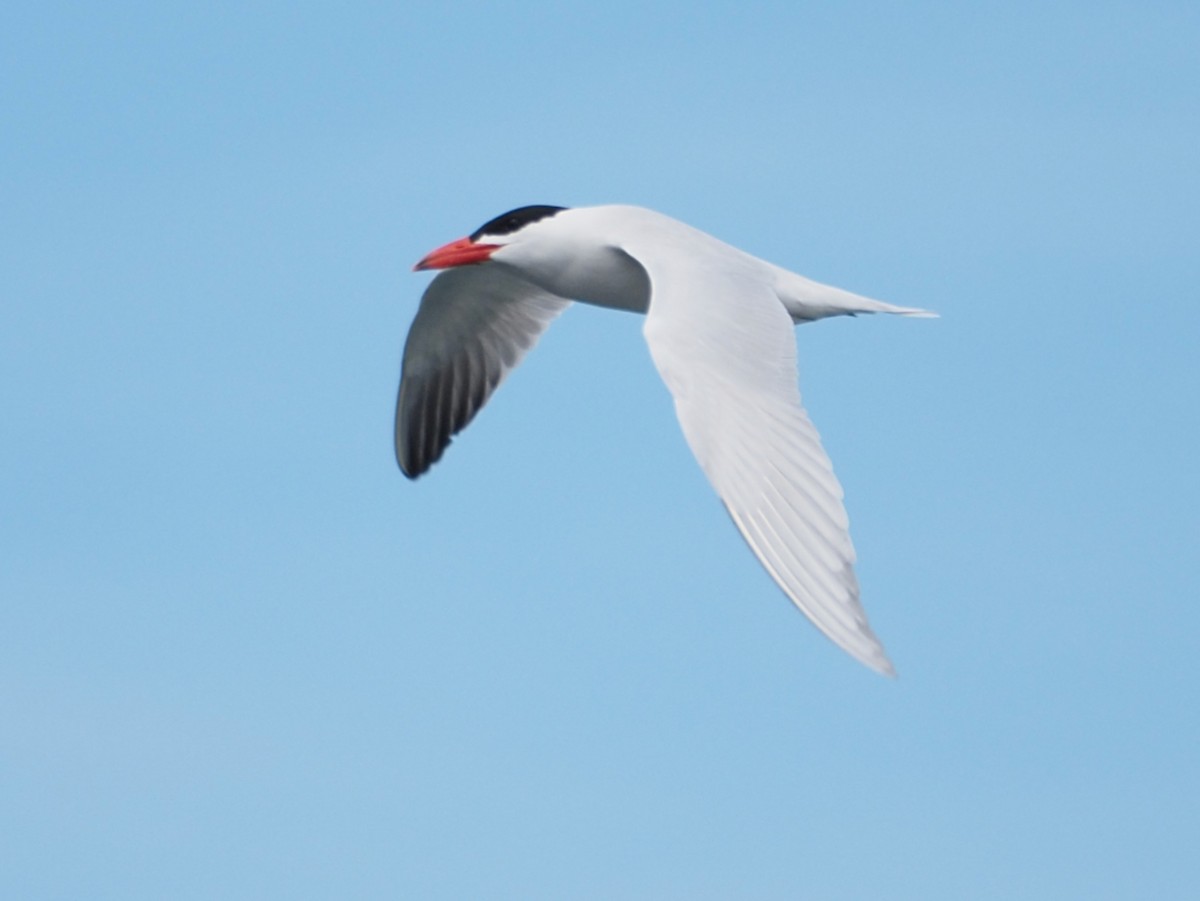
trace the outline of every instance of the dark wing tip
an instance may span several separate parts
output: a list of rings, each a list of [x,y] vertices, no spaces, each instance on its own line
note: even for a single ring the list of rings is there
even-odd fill
[[[396,452],[396,459],[402,474],[410,480],[415,481],[428,470],[430,464],[418,465],[407,459],[400,445],[397,445]]]
[[[396,445],[396,459],[402,473],[410,480],[415,481],[427,472],[442,456],[446,447],[451,443],[449,439],[431,452],[425,450],[415,445],[403,443],[403,439],[398,435]]]
[[[412,481],[426,472],[439,459],[450,442],[451,432],[442,419],[439,407],[438,380],[431,381],[418,377],[402,378],[398,395],[395,425],[395,450],[397,462],[403,474]]]
[[[397,398],[395,425],[395,448],[397,461],[404,475],[414,480],[429,470],[443,455],[455,436],[471,422],[502,377],[502,372],[489,372],[486,366],[478,370],[471,361],[474,354],[483,352],[476,349],[472,341],[457,349],[462,353],[447,365],[430,374],[410,373],[402,375]]]

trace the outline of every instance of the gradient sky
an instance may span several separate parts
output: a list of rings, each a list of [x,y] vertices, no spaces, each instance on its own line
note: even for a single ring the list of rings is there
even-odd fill
[[[0,12],[0,841],[0,897],[18,899],[632,898],[641,899],[1128,899],[1182,897],[1200,881],[1200,712],[1197,701],[1200,384],[1200,8],[1194,3],[618,3],[25,4]],[[843,319],[798,328],[804,397],[846,488],[865,604],[901,675],[889,681],[852,662],[796,614],[745,549],[689,454],[633,316],[579,307],[568,312],[429,476],[410,484],[391,457],[392,408],[402,340],[428,276],[408,271],[421,254],[515,205],[611,203],[650,205],[802,274],[888,301],[939,310],[941,320]]]

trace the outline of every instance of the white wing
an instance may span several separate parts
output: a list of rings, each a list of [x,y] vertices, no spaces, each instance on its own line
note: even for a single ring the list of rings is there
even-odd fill
[[[569,301],[539,289],[498,264],[450,269],[439,274],[425,291],[405,345],[395,422],[395,447],[398,463],[407,477],[417,478],[439,459],[453,436],[469,423],[510,370],[514,368]]]
[[[645,333],[653,359],[674,397],[677,414],[689,445],[752,551],[795,605],[829,638],[865,665],[888,675],[895,672],[861,607],[842,491],[816,433],[800,402],[792,318],[752,258],[717,256],[710,266],[661,246],[644,255],[629,245],[625,247],[648,271],[652,288]]]

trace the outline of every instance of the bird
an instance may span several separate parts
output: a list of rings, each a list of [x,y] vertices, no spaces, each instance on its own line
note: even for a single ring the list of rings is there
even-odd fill
[[[645,315],[643,334],[654,364],[670,392],[686,442],[751,551],[787,597],[825,635],[856,660],[887,676],[896,672],[861,605],[843,491],[801,401],[793,326],[832,316],[883,313],[912,317],[936,316],[927,310],[892,305],[813,281],[758,258],[661,212],[630,205],[575,207],[530,204],[492,218],[469,235],[432,250],[415,264],[414,271],[440,270],[424,292],[404,346],[395,418],[395,453],[401,471],[414,480],[431,467],[558,315],[574,301]]]

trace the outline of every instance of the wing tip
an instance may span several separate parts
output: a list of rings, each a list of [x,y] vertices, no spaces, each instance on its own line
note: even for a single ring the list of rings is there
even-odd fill
[[[420,449],[403,440],[403,436],[397,435],[395,446],[395,460],[402,474],[411,481],[415,481],[429,470],[441,455],[440,453],[431,457],[420,453]]]
[[[856,661],[877,673],[890,679],[898,679],[898,673],[882,644],[864,618],[860,621],[858,629],[850,636],[837,635],[801,608],[801,610],[819,630],[832,640],[835,645]]]
[[[859,658],[861,662],[874,671],[887,678],[894,680],[898,679],[898,673],[891,660],[881,652],[879,656],[873,656],[868,659]]]
[[[398,449],[396,460],[402,474],[411,481],[415,481],[428,472],[440,457],[440,453],[433,457],[422,457],[410,458]]]
[[[866,618],[865,611],[858,609],[858,627],[849,640],[841,636],[836,636],[814,619],[813,623],[839,647],[859,662],[880,675],[895,680],[898,674],[882,643],[875,634]]]

